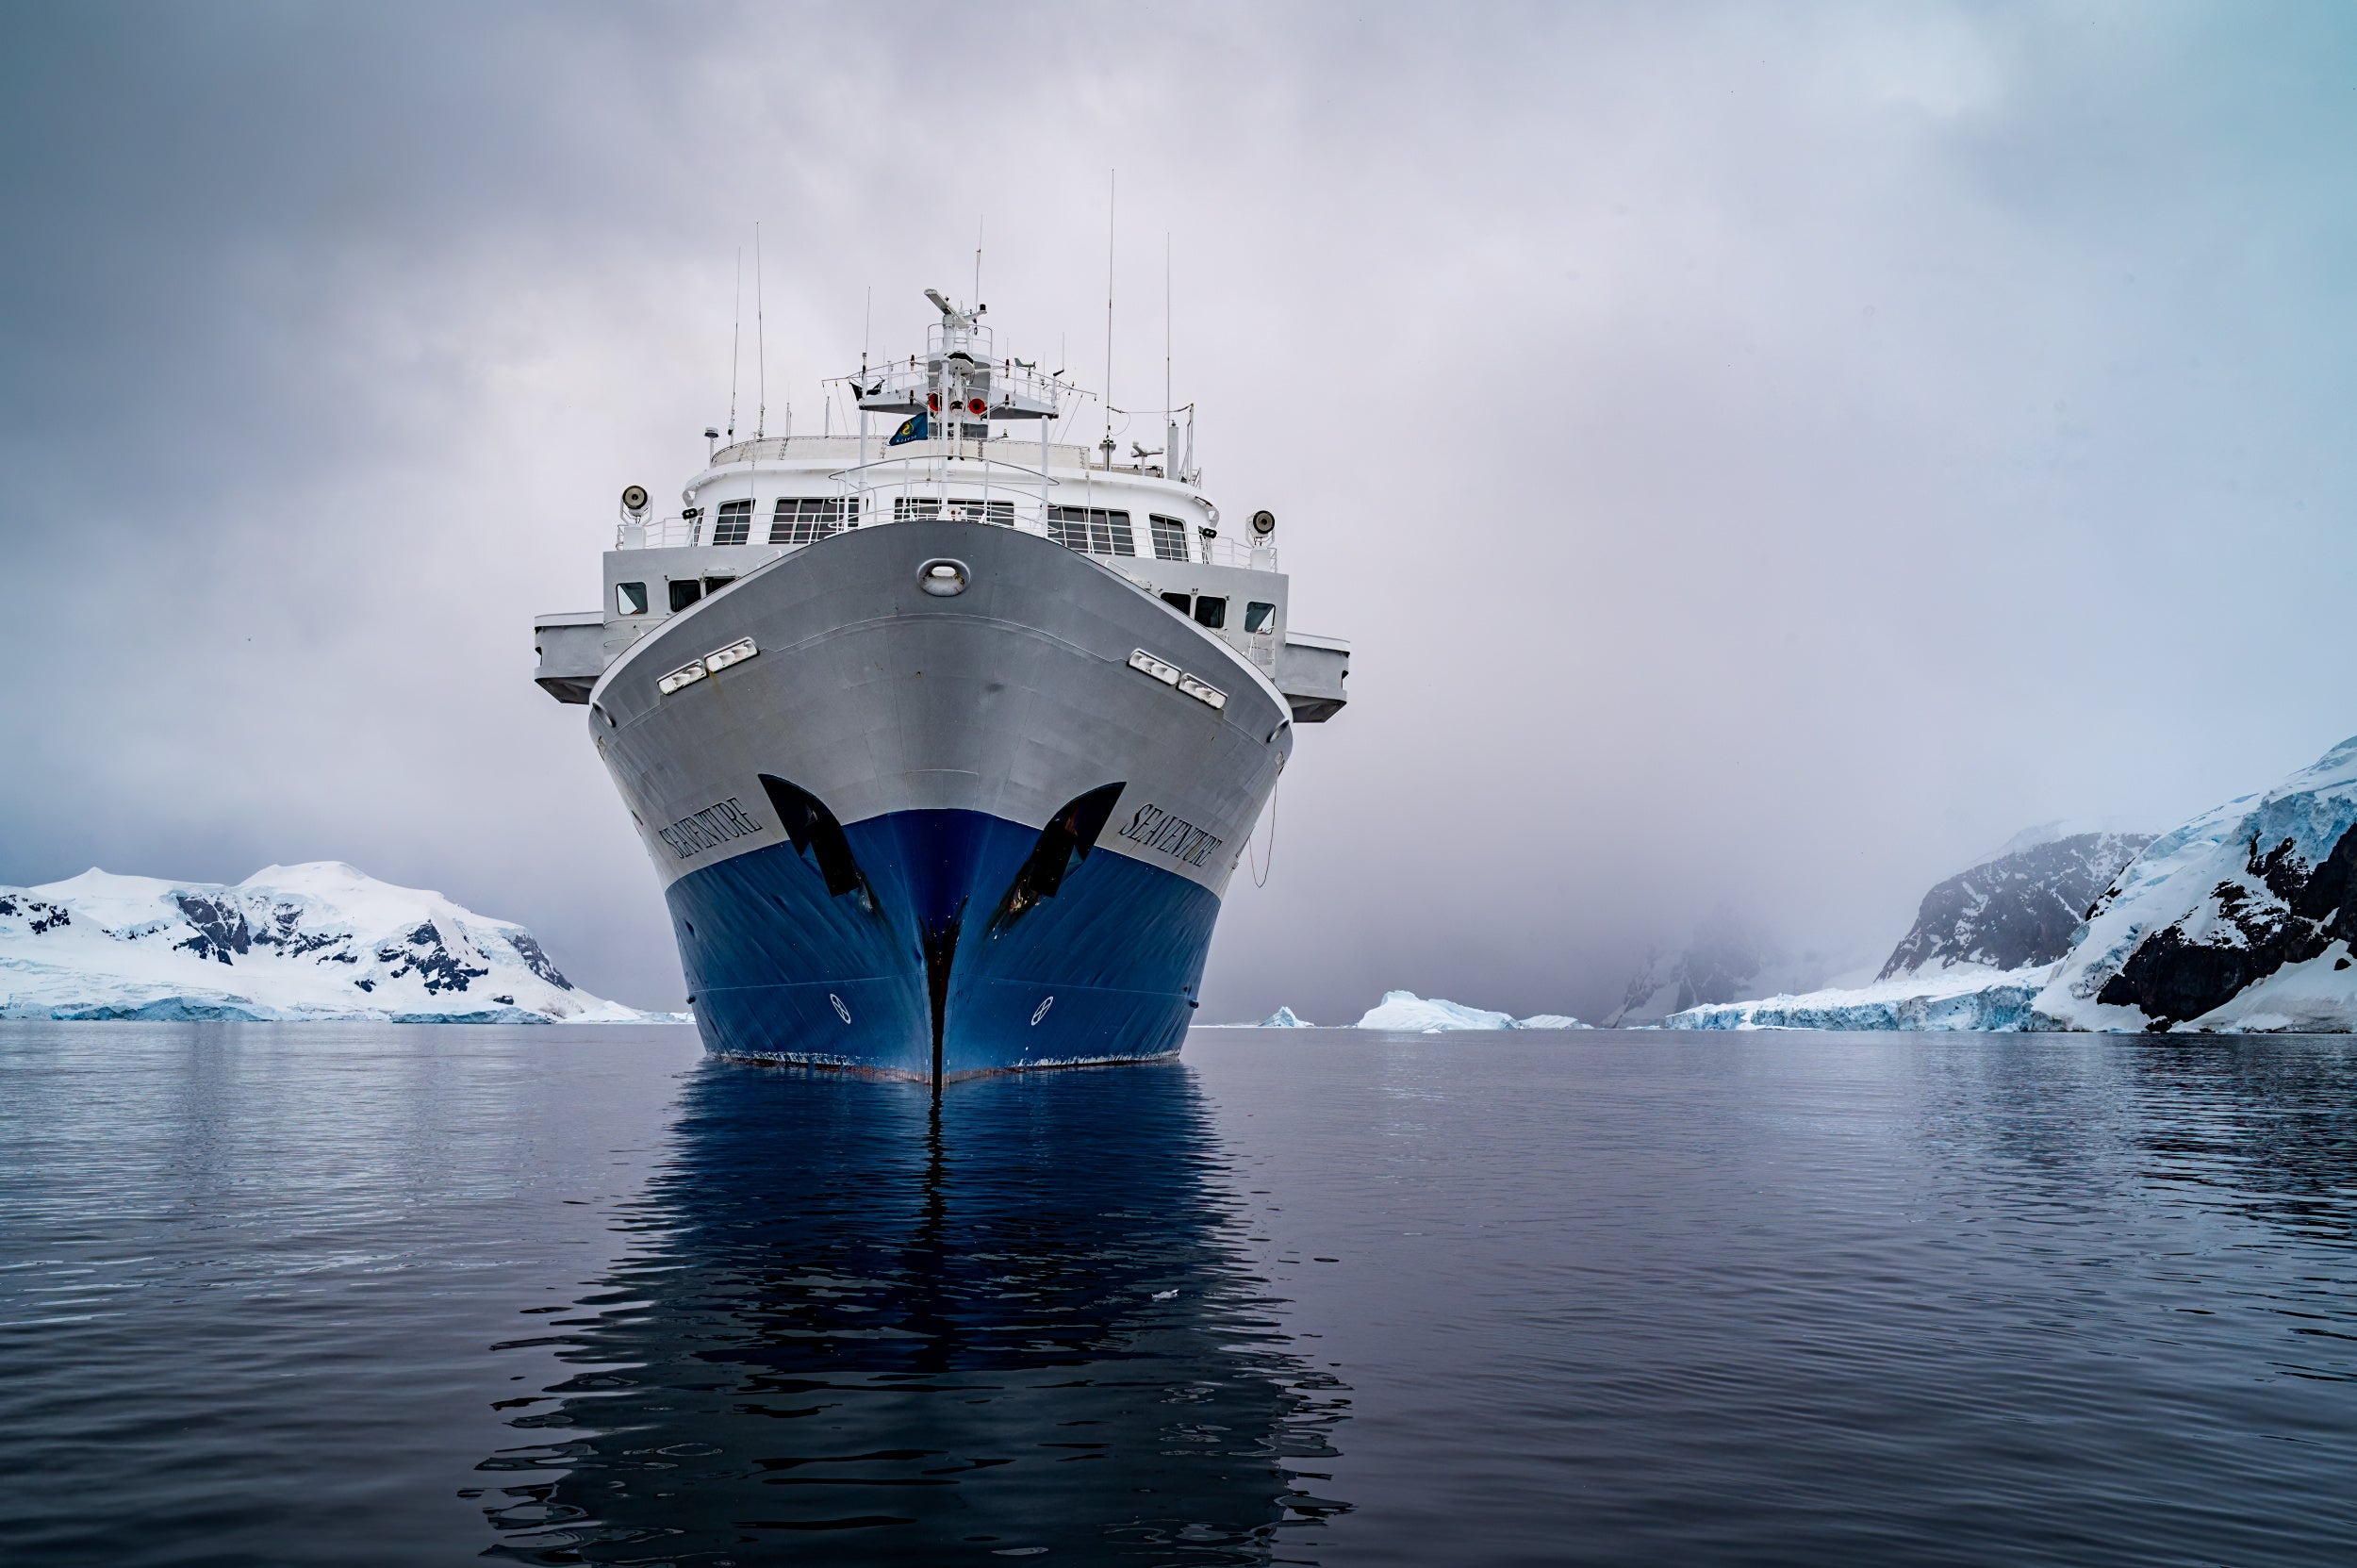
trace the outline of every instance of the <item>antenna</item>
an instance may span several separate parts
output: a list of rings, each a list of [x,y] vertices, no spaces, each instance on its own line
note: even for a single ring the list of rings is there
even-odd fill
[[[1172,300],[1171,235],[1165,231],[1165,441],[1163,472],[1168,477],[1184,482],[1179,467],[1175,412],[1172,407]]]
[[[982,249],[983,221],[978,217],[978,240],[975,259],[973,301],[978,307],[980,304],[980,282],[981,270]]]
[[[741,338],[741,310],[742,246],[736,252],[736,279],[733,298],[732,341],[732,374],[731,396],[727,428],[729,436],[733,441],[739,383],[739,346]]]
[[[762,308],[763,289],[760,226],[758,221],[755,224],[757,345],[757,372],[759,394],[756,433],[756,439],[761,438],[766,429],[766,320]]]
[[[1106,371],[1104,387],[1104,428],[1101,445],[1105,454],[1105,466],[1110,468],[1113,444],[1110,429],[1113,389],[1113,303],[1116,170],[1109,169],[1108,228],[1108,321],[1106,336]]]

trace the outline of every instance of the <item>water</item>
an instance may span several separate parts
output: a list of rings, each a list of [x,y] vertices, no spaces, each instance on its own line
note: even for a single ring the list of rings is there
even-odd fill
[[[2322,1038],[2163,1042],[2102,1037],[1580,1034],[1406,1037],[1197,1032],[1183,1065],[1075,1072],[923,1090],[702,1061],[685,1031],[0,1025],[0,1560],[11,1564],[831,1563],[2347,1563],[2357,1544],[2357,1043]]]

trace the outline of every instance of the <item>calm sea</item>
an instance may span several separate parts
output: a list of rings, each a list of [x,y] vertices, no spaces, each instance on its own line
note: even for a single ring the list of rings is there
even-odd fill
[[[0,1024],[0,1562],[45,1564],[831,1563],[2351,1563],[2357,1554],[2357,1043],[2316,1038],[2198,1041],[2022,1036],[1196,1033],[1180,1066],[1079,1071],[925,1090],[704,1061],[685,1030]]]

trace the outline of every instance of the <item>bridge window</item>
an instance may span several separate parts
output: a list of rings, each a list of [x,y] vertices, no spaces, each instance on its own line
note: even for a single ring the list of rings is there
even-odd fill
[[[750,535],[752,502],[749,499],[722,502],[714,527],[712,543],[717,546],[733,546],[747,544]]]
[[[851,510],[853,503],[844,498],[780,497],[775,503],[767,542],[772,544],[799,545],[811,543],[857,524]]]
[[[716,593],[735,580],[734,576],[708,576],[701,579],[705,595]]]
[[[1096,554],[1133,557],[1136,552],[1129,514],[1126,511],[1066,506],[1049,506],[1047,523],[1050,538],[1072,549]]]
[[[1165,591],[1159,596],[1182,616],[1191,616],[1193,604],[1192,594],[1177,591]]]
[[[1197,623],[1213,630],[1223,629],[1226,622],[1228,601],[1225,597],[1203,595],[1195,600],[1194,616]]]
[[[1246,607],[1244,630],[1248,633],[1261,633],[1271,629],[1277,607],[1272,603],[1258,602],[1249,602]]]
[[[649,599],[647,586],[643,581],[616,584],[616,612],[622,616],[641,616],[649,612]]]
[[[694,603],[703,595],[702,584],[697,579],[690,578],[668,581],[669,610],[675,614],[685,609]]]
[[[1149,520],[1152,541],[1156,558],[1174,561],[1186,561],[1188,557],[1185,525],[1178,520],[1154,514]]]

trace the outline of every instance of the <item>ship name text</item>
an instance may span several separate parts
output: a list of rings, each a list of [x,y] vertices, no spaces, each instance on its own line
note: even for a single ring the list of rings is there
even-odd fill
[[[1172,855],[1183,864],[1201,867],[1225,840],[1150,803],[1141,808],[1118,835],[1158,851]]]
[[[657,835],[683,859],[690,858],[703,850],[762,831],[762,824],[744,812],[734,797],[727,801],[709,806],[657,831]]]

